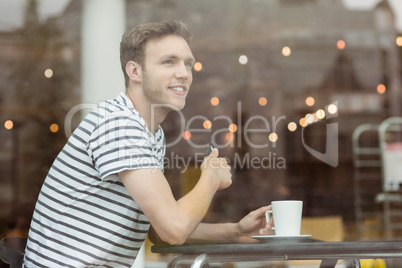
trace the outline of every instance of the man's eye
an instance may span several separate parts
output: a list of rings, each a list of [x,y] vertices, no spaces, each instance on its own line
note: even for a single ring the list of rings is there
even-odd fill
[[[193,66],[193,64],[191,63],[186,63],[185,65],[190,68],[194,67]]]
[[[162,63],[166,64],[170,65],[168,64],[173,64],[173,61],[171,60],[166,60]]]

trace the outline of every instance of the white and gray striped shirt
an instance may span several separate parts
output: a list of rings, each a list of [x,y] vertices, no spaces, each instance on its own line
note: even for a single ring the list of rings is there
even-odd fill
[[[31,224],[24,262],[25,267],[131,267],[149,229],[149,221],[127,191],[117,174],[122,170],[149,168],[163,170],[163,159],[165,152],[164,135],[160,125],[154,136],[147,128],[145,122],[134,108],[131,102],[124,93],[120,93],[115,99],[104,102],[88,114],[74,132],[54,162],[43,184],[35,209]]]

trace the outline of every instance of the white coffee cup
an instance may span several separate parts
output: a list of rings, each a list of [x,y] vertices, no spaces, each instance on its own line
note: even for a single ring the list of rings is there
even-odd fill
[[[272,210],[267,211],[265,214],[268,223],[270,219],[272,214],[274,222],[274,226],[275,232],[277,236],[299,236],[300,234],[301,225],[302,211],[303,201],[293,200],[284,200],[282,201],[275,201],[271,202]]]

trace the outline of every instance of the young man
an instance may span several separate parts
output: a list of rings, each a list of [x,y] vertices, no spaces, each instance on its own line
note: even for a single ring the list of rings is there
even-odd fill
[[[131,267],[147,234],[156,243],[180,244],[207,241],[211,243],[235,242],[248,243],[254,242],[250,235],[269,233],[264,214],[269,207],[263,207],[250,213],[238,223],[224,224],[201,224],[216,191],[229,187],[231,183],[230,168],[224,158],[219,158],[217,149],[213,151],[204,161],[201,167],[202,173],[198,183],[191,192],[179,200],[175,200],[163,172],[163,159],[165,151],[164,136],[160,125],[169,111],[183,108],[192,82],[192,66],[195,60],[188,44],[190,35],[184,24],[175,20],[140,25],[125,33],[121,43],[121,62],[126,82],[126,94],[122,93],[114,99],[101,104],[85,118],[75,131],[55,161],[46,178],[37,202],[31,225],[24,261],[25,267]]]

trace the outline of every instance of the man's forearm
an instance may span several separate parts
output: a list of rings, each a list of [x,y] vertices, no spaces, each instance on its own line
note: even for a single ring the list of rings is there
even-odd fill
[[[211,203],[213,197],[217,190],[216,186],[213,186],[213,184],[209,178],[204,178],[201,176],[200,180],[191,192],[185,196],[178,200],[178,204],[181,209],[186,216],[187,221],[188,236],[195,231],[199,224],[205,216],[208,210]]]
[[[216,224],[200,223],[198,226],[185,242],[189,244],[204,243],[237,243],[239,236],[239,231],[236,223],[220,223]]]
[[[273,232],[271,228],[272,222],[266,223],[265,214],[267,210],[272,208],[269,206],[264,206],[249,213],[238,222],[236,223],[210,224],[199,224],[195,231],[192,233],[186,241],[186,243],[255,243],[258,241],[251,236],[262,234],[272,234]]]
[[[214,224],[200,223],[194,231],[188,238],[185,243],[188,244],[218,243],[237,243],[239,234],[236,230],[236,224],[232,223],[224,223]],[[166,243],[161,240],[153,228],[151,227],[148,234],[148,237],[153,244],[158,245],[165,245]]]

